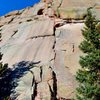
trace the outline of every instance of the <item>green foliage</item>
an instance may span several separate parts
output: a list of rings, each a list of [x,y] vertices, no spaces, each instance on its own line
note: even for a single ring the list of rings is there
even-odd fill
[[[0,51],[0,76],[7,70],[8,64],[4,64],[4,66],[1,61],[2,60],[2,56],[3,56]],[[0,35],[0,41],[1,39],[1,33]]]
[[[82,33],[84,37],[84,41],[80,44],[79,48],[84,52],[82,53],[86,53],[86,55],[85,56],[81,56],[80,59],[79,64],[80,62],[81,67],[81,68],[82,69],[78,70],[76,78],[79,83],[79,87],[75,90],[77,90],[77,96],[76,94],[77,100],[99,100],[100,96],[100,26],[99,22],[95,19],[95,15],[94,17],[90,9],[89,10],[88,8],[87,13],[86,19],[84,25],[85,23],[85,26],[83,30],[82,29]]]
[[[10,100],[9,97],[5,97],[4,100]]]
[[[1,62],[3,54],[0,52],[0,77],[4,76],[4,72],[7,70],[8,66],[8,64],[2,64],[2,62]],[[5,97],[4,100],[9,100],[9,98],[7,97]],[[2,40],[1,37],[2,37],[0,32],[0,42]],[[1,90],[2,90],[2,89],[1,88]]]
[[[60,3],[57,8],[56,13],[57,17],[60,17],[60,13],[59,9],[61,6],[63,2],[63,0],[61,0]]]

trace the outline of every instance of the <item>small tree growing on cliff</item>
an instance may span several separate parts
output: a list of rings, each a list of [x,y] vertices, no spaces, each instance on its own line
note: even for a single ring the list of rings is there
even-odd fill
[[[0,76],[7,70],[8,64],[4,64],[4,66],[1,61],[0,64]],[[0,61],[2,59],[2,55],[0,51]]]
[[[79,83],[79,87],[77,89],[77,96],[76,94],[77,100],[99,100],[100,98],[100,25],[98,21],[96,20],[91,11],[91,9],[89,9],[88,8],[87,13],[86,19],[84,25],[85,23],[85,26],[83,30],[82,29],[82,34],[84,37],[84,41],[80,44],[79,48],[86,54],[85,56],[81,56],[79,62],[82,68],[77,72],[76,78]]]
[[[2,60],[2,56],[3,56],[1,52],[0,53],[0,76],[5,72],[8,66],[8,64],[4,64],[4,66],[1,61]],[[0,42],[1,40],[1,32],[0,34]]]

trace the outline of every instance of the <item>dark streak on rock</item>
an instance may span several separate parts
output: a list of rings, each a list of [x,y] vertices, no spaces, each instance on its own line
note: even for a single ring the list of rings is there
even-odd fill
[[[9,24],[15,19],[13,18],[7,23]]]
[[[40,67],[40,75],[41,81],[42,81],[43,69],[41,65]]]
[[[3,25],[0,25],[1,28]]]
[[[57,81],[56,74],[53,70],[52,74],[53,78],[53,86],[54,96],[54,100],[57,100],[57,96],[56,98],[57,94]]]
[[[33,86],[35,81],[35,77],[33,73],[32,85],[33,88]]]
[[[14,31],[14,34],[11,35],[12,38],[18,31],[19,30]]]
[[[44,37],[42,38],[47,37],[54,36],[52,35],[40,35],[38,36],[34,36],[27,39],[27,40],[30,39],[34,39]]]
[[[28,19],[27,22],[34,21],[32,19]]]
[[[37,95],[37,86],[38,82],[37,84],[35,80],[34,85],[34,87],[32,97],[32,98],[30,99],[35,100],[35,98]]]
[[[64,23],[58,23],[53,27],[58,28],[64,25]]]
[[[54,40],[55,38],[54,44],[52,48],[53,49],[55,54],[53,59],[52,59],[49,61],[55,60],[56,56],[55,45],[56,47],[56,36],[55,35],[56,29],[55,25],[53,31]]]
[[[49,83],[48,84],[51,96],[51,99],[49,100],[57,100],[57,81],[56,74],[53,70],[52,74],[53,80],[53,90],[51,87]]]
[[[19,22],[20,25],[22,22]]]

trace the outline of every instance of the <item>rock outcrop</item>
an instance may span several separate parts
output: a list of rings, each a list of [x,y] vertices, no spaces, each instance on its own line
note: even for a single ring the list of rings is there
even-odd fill
[[[84,18],[86,13],[87,8],[92,7],[93,7],[95,13],[97,18],[100,19],[100,13],[99,15],[100,11],[100,0],[94,0],[96,1],[90,0],[43,0],[41,1],[46,2],[46,5],[47,9],[50,5],[51,4],[52,5],[52,9],[54,10],[56,15],[60,16],[60,18],[67,19],[72,19],[79,20]]]
[[[60,14],[61,18],[57,18],[56,14],[55,9],[58,3],[55,6],[55,3],[58,0],[55,0],[54,5],[50,4],[47,8],[47,3],[43,2],[41,2],[32,7],[29,7],[25,9],[19,11],[15,11],[8,14],[0,18],[0,32],[2,35],[2,40],[0,44],[0,50],[3,54],[3,60],[2,58],[3,63],[8,63],[10,68],[12,69],[12,73],[11,77],[13,80],[13,82],[17,84],[12,90],[10,97],[15,100],[58,100],[68,100],[74,97],[75,95],[75,89],[77,85],[76,81],[75,80],[75,74],[77,70],[79,67],[78,60],[79,62],[79,56],[83,54],[82,53],[79,49],[78,47],[83,38],[81,32],[82,27],[83,28],[84,24],[78,21],[73,20],[76,23],[69,23],[69,20],[65,20],[66,16],[66,14],[65,16],[61,10]],[[69,3],[65,2],[68,0],[63,0],[62,4],[60,6],[62,7],[58,9],[63,10],[66,4],[67,8]],[[70,2],[73,7],[78,5],[79,4],[75,2],[73,5],[71,2],[72,0]],[[95,4],[94,0],[91,4]],[[85,3],[81,2],[82,3],[85,5]],[[100,0],[95,0],[98,1]]]

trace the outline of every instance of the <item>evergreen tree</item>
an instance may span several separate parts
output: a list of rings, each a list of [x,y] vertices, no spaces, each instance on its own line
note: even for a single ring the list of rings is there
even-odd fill
[[[4,64],[4,66],[1,61],[2,59],[3,54],[0,52],[0,76],[5,72],[8,66],[8,64]],[[0,34],[0,42],[1,40],[1,32]]]
[[[77,100],[100,100],[100,24],[93,15],[90,8],[89,10],[88,8],[87,13],[87,15],[85,21],[85,26],[83,30],[82,31],[82,35],[84,36],[84,40],[83,41],[80,45],[79,47],[83,52],[85,55],[80,57],[80,61],[79,62],[81,66],[81,70],[80,68],[77,73],[76,78],[79,83],[79,85],[77,89],[76,88],[77,92],[76,94]]]
[[[7,69],[8,68],[8,64],[2,64],[1,60],[2,60],[2,56],[4,55],[0,52],[0,77],[4,77],[6,74],[5,72],[6,72]],[[2,86],[0,86],[0,92],[2,91],[3,93],[4,91],[2,91],[3,90],[3,87]],[[5,96],[5,98],[3,100],[9,100],[8,97]],[[3,40],[1,39],[1,33],[0,33],[0,43]],[[3,81],[2,78],[0,78],[2,82]],[[5,74],[4,73],[5,73]],[[5,84],[5,83],[4,83]],[[1,95],[1,94],[0,94]]]
[[[0,64],[0,76],[7,70],[8,64],[4,64],[4,66],[1,61]],[[2,55],[0,51],[0,61],[2,59]]]

